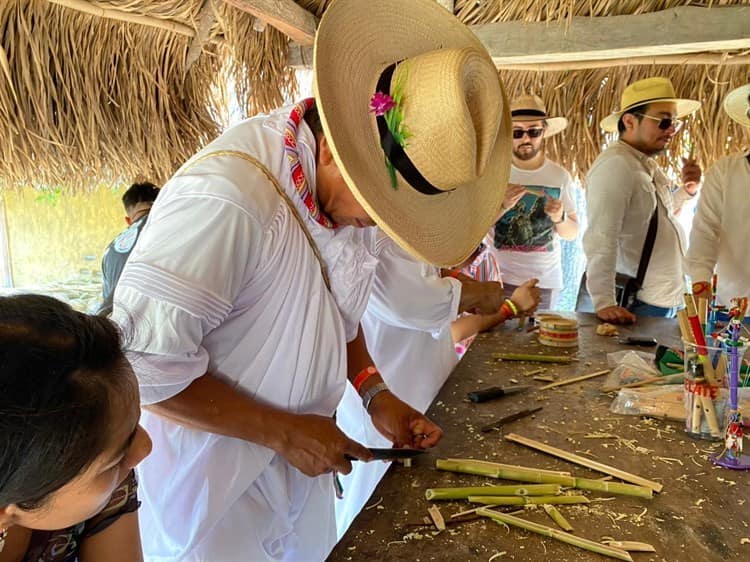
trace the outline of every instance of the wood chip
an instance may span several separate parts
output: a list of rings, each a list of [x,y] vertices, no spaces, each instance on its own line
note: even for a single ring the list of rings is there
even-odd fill
[[[432,505],[428,510],[429,515],[436,527],[439,531],[445,531],[446,527],[444,519],[439,509],[436,505]]]

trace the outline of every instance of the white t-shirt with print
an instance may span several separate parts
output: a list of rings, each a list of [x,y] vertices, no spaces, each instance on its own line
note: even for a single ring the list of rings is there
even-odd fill
[[[549,217],[543,213],[544,202],[543,198],[528,192],[515,207],[506,213],[491,230],[485,241],[497,259],[504,282],[513,285],[519,285],[531,278],[539,279],[539,287],[546,289],[561,289],[563,284],[560,240]],[[577,211],[572,195],[573,181],[569,173],[555,162],[545,158],[544,164],[535,170],[525,170],[512,165],[509,182],[531,187],[534,193],[538,193],[541,188],[550,196],[561,198],[566,215]]]

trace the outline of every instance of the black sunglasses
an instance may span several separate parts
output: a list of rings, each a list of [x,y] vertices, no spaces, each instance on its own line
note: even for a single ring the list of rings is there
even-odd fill
[[[513,138],[517,140],[523,138],[526,134],[531,138],[537,138],[541,136],[545,130],[542,126],[538,128],[522,129],[513,129]]]
[[[658,122],[657,127],[662,130],[666,130],[673,126],[674,126],[675,130],[679,130],[681,127],[683,122],[681,120],[674,118],[661,118],[649,115],[642,113],[635,114]]]

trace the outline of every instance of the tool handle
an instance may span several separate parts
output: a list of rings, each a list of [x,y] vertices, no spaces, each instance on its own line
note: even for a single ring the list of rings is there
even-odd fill
[[[487,401],[504,396],[506,391],[499,387],[492,387],[486,389],[469,392],[468,395],[469,400],[475,403],[479,403]]]

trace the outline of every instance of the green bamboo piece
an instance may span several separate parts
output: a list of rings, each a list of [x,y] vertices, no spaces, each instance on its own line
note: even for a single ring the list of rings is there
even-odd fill
[[[495,496],[532,496],[555,495],[561,493],[561,486],[558,484],[537,484],[539,485],[510,486],[491,486],[469,487],[439,488],[426,489],[425,496],[427,500],[446,500],[465,499],[472,495]]]
[[[490,465],[494,467],[513,470],[517,469],[556,475],[567,476],[571,476],[570,471],[557,471],[542,469],[521,466],[501,463],[491,461],[471,459],[452,458],[448,458],[448,460],[461,462],[467,460],[473,463],[477,463],[481,464]]]
[[[649,499],[653,497],[653,490],[647,487],[608,481],[588,479],[584,478],[575,478],[575,488],[582,490],[603,492],[621,495],[635,496]]]
[[[479,515],[490,518],[500,524],[512,525],[583,549],[628,562],[633,562],[632,558],[626,551],[605,545],[550,527],[532,522],[510,515],[498,512],[489,508],[483,507],[475,511]]]
[[[487,505],[531,505],[552,504],[561,505],[580,504],[589,503],[589,499],[584,496],[571,496],[562,495],[558,496],[469,496],[468,501],[472,503],[481,503]]]
[[[441,470],[479,475],[502,479],[541,484],[557,484],[568,487],[574,487],[576,478],[570,476],[559,475],[547,472],[541,472],[524,468],[504,468],[486,461],[479,461],[475,462],[469,459],[438,459],[435,466]]]
[[[572,532],[574,528],[570,524],[564,517],[557,508],[550,504],[543,504],[542,506],[545,511],[549,516],[559,527],[568,532]]]
[[[576,360],[578,359],[570,356],[556,355],[541,355],[533,354],[511,353],[495,353],[492,358],[505,361],[521,361],[532,362],[555,363],[569,363]]]

